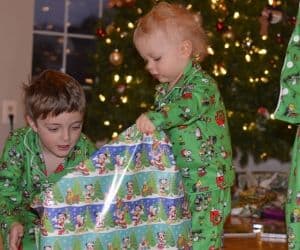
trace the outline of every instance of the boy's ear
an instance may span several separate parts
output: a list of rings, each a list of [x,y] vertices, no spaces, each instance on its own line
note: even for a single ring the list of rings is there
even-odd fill
[[[37,127],[35,121],[28,115],[25,116],[27,122],[29,125],[33,130],[33,131],[37,132]]]
[[[187,56],[185,57],[190,57],[192,54],[192,42],[189,40],[185,40],[182,42],[181,49],[182,55]]]

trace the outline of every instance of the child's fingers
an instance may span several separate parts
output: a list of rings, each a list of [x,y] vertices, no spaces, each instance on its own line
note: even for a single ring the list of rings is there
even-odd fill
[[[18,250],[19,247],[22,241],[22,240],[24,233],[24,229],[22,224],[18,223],[14,223],[11,228],[10,230],[9,239],[10,250]]]

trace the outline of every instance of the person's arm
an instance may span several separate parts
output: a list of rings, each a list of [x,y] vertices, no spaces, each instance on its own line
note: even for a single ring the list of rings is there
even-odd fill
[[[13,225],[19,225],[23,225],[26,218],[30,218],[28,215],[29,212],[23,203],[23,192],[24,188],[21,186],[22,180],[24,173],[24,161],[22,152],[19,152],[18,147],[19,142],[15,141],[13,137],[10,137],[5,144],[3,152],[0,161],[0,222],[1,228],[2,240],[5,245],[8,238],[14,241],[9,243],[10,250],[14,248],[12,246],[20,243],[20,239],[15,237],[18,233],[23,234],[21,227],[22,226],[18,226],[16,230],[13,230],[13,234],[12,237],[7,236]]]
[[[160,111],[150,111],[146,113],[147,116],[151,121],[157,129],[169,129],[180,126],[188,125],[201,117],[206,115],[209,111],[214,102],[219,102],[218,97],[219,99],[219,92],[216,85],[212,82],[210,83],[204,83],[196,84],[194,89],[187,95],[182,97],[176,101],[166,105],[162,107]]]
[[[297,22],[295,26],[294,30],[290,38],[286,53],[285,58],[282,69],[280,79],[280,94],[277,106],[275,112],[275,118],[281,120],[295,124],[300,124],[300,84],[299,86],[300,78],[300,47],[299,49],[300,43],[299,37],[300,35],[300,2],[297,17]]]

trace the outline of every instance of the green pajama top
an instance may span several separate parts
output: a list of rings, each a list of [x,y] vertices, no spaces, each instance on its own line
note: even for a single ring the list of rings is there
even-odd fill
[[[232,185],[234,180],[234,172],[232,164],[232,156],[231,141],[227,121],[225,108],[216,83],[210,76],[205,73],[197,63],[190,61],[184,71],[183,75],[177,84],[169,91],[167,83],[163,83],[157,86],[155,100],[155,111],[148,111],[147,116],[159,130],[164,130],[169,137],[172,145],[177,165],[181,171],[184,180],[186,191],[190,193],[204,192],[214,190],[223,189]]]
[[[34,240],[34,225],[38,223],[37,213],[30,207],[35,196],[39,194],[49,186],[49,183],[56,183],[61,177],[74,170],[74,167],[87,158],[95,151],[95,147],[88,139],[85,135],[81,135],[77,143],[66,159],[63,165],[59,165],[55,172],[47,177],[46,172],[46,166],[43,159],[38,135],[30,127],[25,127],[14,131],[8,138],[4,147],[0,162],[0,231],[5,244],[7,237],[7,233],[12,223],[19,222],[25,226],[24,240]]]
[[[284,62],[281,73],[280,80],[280,94],[279,99],[275,113],[275,118],[294,124],[300,124],[300,3],[298,12],[296,25],[292,34],[288,45]]]
[[[300,249],[300,173],[299,175],[300,167],[300,89],[300,2],[299,4],[296,25],[290,38],[283,65],[280,78],[280,93],[278,103],[275,112],[275,118],[289,123],[298,125],[298,129],[296,135],[293,148],[291,165],[288,183],[288,189],[285,209],[288,241],[288,249],[293,249],[295,250]]]

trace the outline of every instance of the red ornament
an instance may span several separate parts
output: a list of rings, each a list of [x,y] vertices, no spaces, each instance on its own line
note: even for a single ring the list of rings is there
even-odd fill
[[[276,42],[279,44],[283,44],[284,40],[281,34],[279,33],[277,33],[276,36]]]
[[[126,90],[126,84],[119,84],[117,87],[117,92],[121,94]]]
[[[225,25],[223,21],[218,21],[216,24],[216,28],[218,32],[220,32],[224,31],[225,27]]]
[[[96,33],[97,37],[102,38],[106,36],[106,31],[105,30],[101,28],[97,28]]]
[[[295,16],[291,17],[288,18],[288,23],[293,26],[297,25],[296,24],[296,20],[297,20]]]
[[[257,113],[265,118],[269,118],[270,116],[270,114],[267,108],[263,107],[259,107],[257,111]]]

